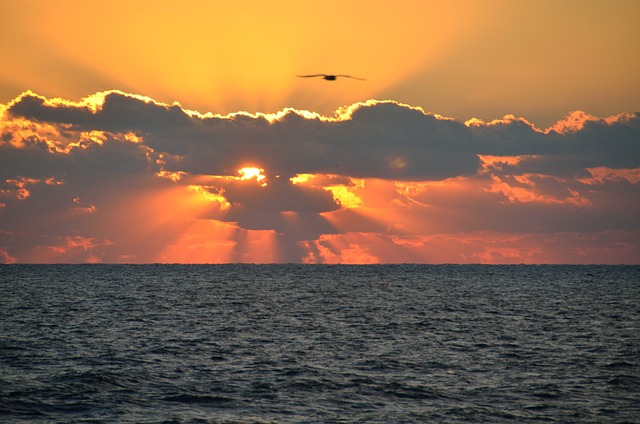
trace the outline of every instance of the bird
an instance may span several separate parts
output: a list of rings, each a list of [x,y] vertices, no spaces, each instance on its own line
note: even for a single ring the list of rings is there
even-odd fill
[[[325,80],[330,81],[334,81],[339,77],[351,78],[354,79],[364,81],[364,79],[348,75],[343,75],[321,74],[313,74],[311,75],[296,75],[299,77],[304,78],[317,77],[321,77]]]

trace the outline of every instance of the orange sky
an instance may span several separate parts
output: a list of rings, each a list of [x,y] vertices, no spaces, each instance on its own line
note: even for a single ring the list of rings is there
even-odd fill
[[[490,120],[509,114],[524,117],[544,128],[576,108],[601,117],[640,108],[640,55],[636,54],[640,38],[640,4],[636,1],[559,1],[402,1],[398,3],[377,1],[269,2],[154,1],[0,0],[0,54],[4,64],[0,70],[0,102],[7,102],[26,89],[51,97],[78,99],[98,91],[114,89],[145,95],[166,103],[180,102],[185,108],[224,114],[241,110],[271,113],[288,106],[331,115],[336,108],[367,99],[391,99],[424,108],[428,111],[464,120],[474,117]],[[318,80],[296,79],[295,74],[319,73],[348,73],[368,79],[365,83],[352,80],[330,85]]]
[[[0,234],[0,262],[145,262],[219,263],[228,262],[377,263],[640,263],[640,54],[639,1],[479,1],[335,2],[79,1],[0,1]],[[340,79],[334,82],[297,78],[296,74],[347,73],[367,80]]]

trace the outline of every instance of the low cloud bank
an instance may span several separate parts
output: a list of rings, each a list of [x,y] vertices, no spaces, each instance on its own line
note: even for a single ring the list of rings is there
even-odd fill
[[[118,91],[108,91],[76,102],[44,98],[28,91],[0,109],[0,262],[41,262],[215,262],[232,261],[267,262],[589,262],[638,262],[640,221],[640,114],[632,112],[599,119],[578,110],[548,129],[538,129],[523,118],[509,116],[490,122],[472,120],[464,123],[391,101],[369,101],[344,108],[331,117],[291,109],[272,114],[206,115]],[[238,174],[242,167],[255,167],[264,179]],[[534,234],[556,234],[554,247]],[[490,233],[501,249],[492,249]],[[438,241],[450,241],[445,250]]]

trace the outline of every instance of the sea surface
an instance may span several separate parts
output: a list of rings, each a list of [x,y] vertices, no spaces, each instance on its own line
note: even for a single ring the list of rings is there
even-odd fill
[[[377,265],[355,266],[272,265],[0,265],[0,422],[237,423],[305,423],[328,422],[398,423],[480,423],[523,422],[608,423],[640,422],[640,266],[585,266]]]

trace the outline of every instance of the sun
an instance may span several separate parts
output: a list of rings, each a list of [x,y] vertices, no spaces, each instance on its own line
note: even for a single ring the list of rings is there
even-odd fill
[[[267,185],[266,181],[266,177],[263,173],[264,169],[256,167],[244,167],[238,170],[238,172],[240,175],[240,180],[245,180],[254,179],[262,185],[263,187]]]

